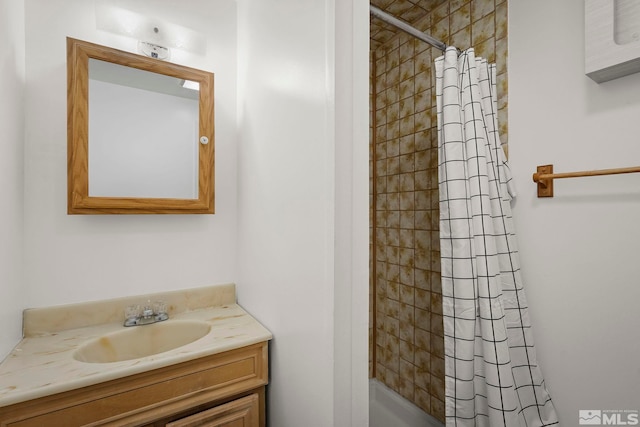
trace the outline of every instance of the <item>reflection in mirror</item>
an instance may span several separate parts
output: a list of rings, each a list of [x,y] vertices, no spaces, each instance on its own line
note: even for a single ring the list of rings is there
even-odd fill
[[[197,198],[198,186],[198,91],[182,87],[185,80],[89,58],[89,195],[100,197],[144,197],[190,199]]]
[[[90,43],[67,38],[68,98],[68,214],[81,214],[214,213],[214,149],[213,74],[206,72]]]

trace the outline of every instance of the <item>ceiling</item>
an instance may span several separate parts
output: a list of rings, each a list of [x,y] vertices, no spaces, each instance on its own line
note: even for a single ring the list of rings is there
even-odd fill
[[[370,0],[370,4],[375,6],[392,15],[412,25],[424,17],[434,8],[449,0]],[[370,37],[371,41],[371,48],[374,49],[390,39],[400,31],[392,26],[377,18],[371,17]]]

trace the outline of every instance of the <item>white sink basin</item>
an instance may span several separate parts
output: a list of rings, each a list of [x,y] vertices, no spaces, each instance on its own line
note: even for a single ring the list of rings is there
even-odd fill
[[[180,347],[195,341],[208,334],[211,328],[210,324],[202,321],[186,320],[169,320],[149,325],[131,327],[90,340],[78,348],[73,355],[76,360],[88,363],[108,363],[135,359],[164,352]]]

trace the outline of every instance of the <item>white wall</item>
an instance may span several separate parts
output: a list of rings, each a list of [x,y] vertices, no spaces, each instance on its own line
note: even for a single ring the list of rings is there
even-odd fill
[[[238,297],[240,302],[272,331],[274,336],[271,346],[271,380],[268,397],[269,418],[271,425],[281,427],[315,426],[324,427],[333,425],[333,377],[334,355],[333,331],[335,196],[333,93],[333,2],[322,0],[240,0],[239,5],[239,203],[239,256]]]
[[[640,174],[555,181],[554,199],[537,199],[531,177],[537,165],[553,163],[556,172],[634,166],[640,164],[640,73],[597,85],[584,75],[584,0],[510,1],[509,32],[509,132],[510,160],[519,194],[514,211],[519,240],[523,272],[528,294],[540,362],[551,394],[559,413],[561,425],[578,425],[578,409],[640,409],[640,285]]]
[[[177,2],[169,0],[128,0],[119,3],[129,9],[185,26],[203,34],[207,40],[207,53],[203,56],[173,51],[172,61],[215,72],[216,144],[216,215],[118,215],[96,216],[66,215],[66,36],[103,44],[126,50],[135,50],[135,42],[96,29],[94,0],[26,0],[26,65],[27,91],[26,95],[25,214],[25,282],[26,306],[44,306],[235,281],[236,275],[236,217],[237,213],[236,152],[236,4],[234,0],[193,0]]]
[[[0,104],[0,183],[0,198],[2,205],[0,212],[0,321],[4,331],[0,334],[0,361],[21,338],[21,313],[23,298],[23,273],[22,262],[23,232],[23,158],[24,119],[23,100],[25,75],[24,42],[24,2],[19,0],[0,0],[0,93],[2,97]]]
[[[340,0],[334,2],[335,27],[331,30],[331,45],[334,49],[335,89],[335,191],[336,209],[335,216],[334,347],[334,427],[364,427],[369,425],[369,389],[368,384],[369,350],[368,333],[369,327],[369,84],[369,0]]]
[[[239,122],[240,134],[239,157],[239,256],[238,297],[241,303],[274,333],[271,348],[271,380],[268,405],[270,425],[283,427],[304,425],[322,427],[332,425],[333,308],[333,139],[330,126],[330,101],[325,22],[327,18],[324,1],[304,0],[240,0],[239,5]]]
[[[364,0],[240,0],[239,5],[239,233],[239,268],[238,289],[240,302],[273,332],[268,410],[271,425],[281,427],[368,426],[368,200],[368,3]]]

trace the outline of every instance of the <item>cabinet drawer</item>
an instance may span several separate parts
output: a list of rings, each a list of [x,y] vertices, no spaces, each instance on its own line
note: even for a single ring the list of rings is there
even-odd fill
[[[211,409],[193,415],[174,422],[166,424],[166,427],[259,427],[259,395],[256,393],[250,395]]]
[[[111,426],[137,425],[152,421],[200,405],[237,394],[265,385],[267,381],[267,343],[254,345],[124,378],[26,402],[0,409],[0,427],[78,426],[89,425]]]

